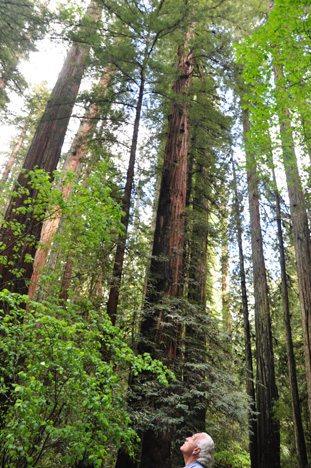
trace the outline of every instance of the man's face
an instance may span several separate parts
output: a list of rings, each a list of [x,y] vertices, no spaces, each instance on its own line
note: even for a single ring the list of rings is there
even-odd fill
[[[180,448],[180,449],[183,454],[184,455],[188,456],[192,455],[196,455],[200,452],[200,448],[198,446],[197,448],[197,443],[200,438],[201,434],[197,433],[190,437],[187,437],[184,443]]]

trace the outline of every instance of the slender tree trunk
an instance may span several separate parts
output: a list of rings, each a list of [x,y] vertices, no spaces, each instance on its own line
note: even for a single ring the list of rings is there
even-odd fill
[[[113,269],[113,280],[109,295],[107,306],[107,312],[113,324],[115,324],[119,297],[119,291],[123,268],[127,233],[128,228],[132,189],[134,180],[134,168],[135,164],[139,129],[142,106],[144,94],[146,69],[149,55],[149,37],[145,47],[145,55],[141,70],[140,81],[140,86],[136,109],[132,140],[125,188],[122,206],[123,215],[121,221],[124,227],[123,233],[119,235],[118,243],[116,251]]]
[[[155,232],[150,272],[150,279],[146,299],[145,313],[141,326],[141,335],[143,339],[139,346],[139,352],[150,351],[155,358],[158,354],[165,357],[165,362],[172,365],[180,356],[181,325],[178,319],[173,319],[167,311],[170,299],[179,297],[182,292],[182,276],[184,237],[184,214],[186,201],[187,183],[187,162],[190,139],[190,127],[187,101],[183,99],[179,100],[178,96],[185,95],[191,85],[194,60],[188,48],[178,47],[178,66],[181,73],[174,85],[176,100],[171,107],[169,118],[168,136],[166,145]],[[159,420],[159,431],[150,430],[145,433],[143,439],[141,459],[141,468],[170,468],[170,448],[172,436],[172,429],[161,430],[161,424]],[[151,306],[158,304],[155,309]],[[188,40],[192,37],[188,34]]]
[[[256,387],[258,415],[257,419],[258,455],[258,468],[280,468],[280,434],[279,423],[273,415],[274,405],[278,399],[278,393],[275,378],[274,359],[272,339],[270,310],[264,258],[260,220],[259,201],[256,170],[256,160],[249,147],[248,136],[250,129],[249,113],[248,109],[243,109],[242,113],[243,119],[243,130],[246,149],[249,204],[251,229],[251,235],[255,304],[256,346],[257,370],[257,383]]]
[[[62,171],[64,175],[69,171],[78,173],[85,153],[85,148],[88,140],[91,136],[97,122],[97,117],[101,108],[95,102],[86,112],[75,137],[72,143],[63,166]],[[44,221],[41,233],[40,244],[36,252],[31,280],[28,291],[28,295],[33,299],[37,286],[38,286],[42,270],[45,264],[53,237],[57,230],[62,214],[60,208],[49,218]],[[105,75],[101,79],[99,83],[105,97],[108,87],[112,74],[111,68],[107,67]],[[62,191],[63,199],[67,200],[70,194],[72,187],[72,183],[62,186]]]
[[[221,195],[222,200],[221,203],[221,221],[220,219],[221,227],[221,262],[222,288],[222,317],[224,329],[228,332],[231,332],[232,328],[231,316],[230,311],[230,281],[229,266],[228,243],[228,224],[227,217],[226,196],[225,191],[226,193],[225,184],[222,180]]]
[[[0,232],[0,239],[5,246],[2,250],[2,254],[7,256],[7,264],[1,263],[0,268],[1,284],[12,292],[27,293],[28,287],[28,282],[32,277],[33,265],[29,258],[34,258],[41,231],[44,214],[39,217],[24,211],[24,207],[27,206],[27,200],[31,199],[35,204],[38,196],[38,190],[29,185],[28,173],[35,168],[42,169],[48,173],[53,179],[53,172],[57,167],[68,124],[79,88],[85,65],[85,59],[89,50],[89,46],[73,45],[69,51],[63,67],[34,137],[23,166],[23,170],[18,177],[17,186],[26,189],[22,195],[11,199],[5,217],[5,223]],[[23,242],[19,236],[16,236],[10,222],[18,223],[25,228]],[[99,13],[92,3],[88,10],[88,15],[97,18]],[[22,277],[16,277],[14,270],[22,271]]]
[[[298,468],[309,468],[304,434],[300,406],[298,386],[296,374],[296,367],[290,320],[290,309],[288,291],[284,244],[283,239],[281,210],[280,203],[280,196],[278,190],[273,161],[272,159],[272,175],[275,189],[274,190],[276,209],[280,260],[282,288],[283,316],[286,340],[286,344],[290,384],[293,416],[295,441],[297,456]],[[271,150],[270,155],[271,159],[273,155]]]
[[[233,178],[235,197],[235,215],[239,253],[240,276],[241,282],[242,303],[244,334],[245,368],[246,366],[246,388],[247,394],[250,400],[250,407],[248,415],[249,427],[249,447],[251,464],[251,468],[258,468],[257,453],[257,436],[256,407],[255,391],[253,365],[249,316],[248,302],[246,282],[246,277],[244,265],[244,258],[242,238],[242,227],[240,215],[240,209],[237,188],[237,180],[234,160],[232,160]]]

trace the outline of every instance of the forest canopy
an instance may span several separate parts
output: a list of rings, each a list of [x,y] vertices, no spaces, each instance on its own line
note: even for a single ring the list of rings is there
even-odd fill
[[[207,468],[305,468],[311,467],[311,250],[310,227],[311,193],[311,75],[310,1],[287,0],[101,0],[56,2],[52,0],[0,0],[0,113],[2,124],[0,211],[0,466],[4,468],[64,467],[83,468],[171,468],[190,463],[181,447],[190,435],[207,431],[215,443]]]

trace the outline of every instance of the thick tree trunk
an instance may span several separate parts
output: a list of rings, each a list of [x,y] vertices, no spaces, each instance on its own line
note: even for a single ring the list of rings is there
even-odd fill
[[[248,136],[250,129],[249,113],[248,109],[243,109],[242,113],[243,119],[243,130],[246,149],[249,204],[250,216],[254,286],[255,306],[256,344],[257,374],[257,381],[256,386],[258,415],[257,419],[258,455],[258,468],[280,468],[280,434],[279,424],[273,413],[274,405],[278,398],[278,393],[275,378],[274,359],[272,339],[270,310],[262,239],[260,220],[259,201],[256,170],[256,160],[249,147]]]
[[[275,197],[279,246],[282,288],[283,316],[286,340],[286,344],[290,384],[293,416],[295,440],[297,455],[298,468],[309,468],[306,447],[303,427],[301,415],[298,386],[296,372],[296,367],[290,320],[290,310],[286,270],[285,253],[282,228],[282,220],[280,202],[280,196],[278,190],[273,161],[272,159],[272,175],[275,189],[274,191]],[[270,152],[270,158],[272,158],[272,152]]]
[[[95,102],[86,112],[77,132],[62,168],[64,175],[69,171],[76,173],[79,171],[83,157],[85,156],[85,148],[87,143],[93,132],[97,122],[97,117],[100,111],[100,107]],[[43,224],[41,233],[40,244],[36,252],[31,280],[28,291],[29,299],[33,299],[37,286],[38,286],[42,270],[45,264],[53,237],[57,230],[62,214],[61,210],[57,210],[50,218],[46,219]],[[105,75],[101,79],[99,84],[103,92],[104,97],[106,94],[110,79],[113,71],[107,67]],[[70,194],[72,187],[72,183],[62,186],[62,191],[63,199],[67,200]]]
[[[169,300],[181,296],[184,238],[184,214],[186,201],[187,183],[187,162],[190,139],[190,129],[187,100],[177,98],[186,94],[191,84],[194,61],[190,51],[179,46],[178,53],[178,66],[181,72],[174,85],[176,101],[172,104],[169,117],[168,136],[166,145],[155,232],[150,272],[150,279],[147,292],[145,313],[141,326],[141,334],[142,340],[139,346],[139,352],[150,351],[155,358],[160,354],[167,364],[173,364],[180,355],[181,325],[178,319],[172,318],[168,311]],[[170,447],[172,435],[172,429],[161,431],[161,423],[159,420],[159,431],[150,430],[144,434],[141,458],[141,468],[170,468]],[[157,305],[156,310],[151,306]]]
[[[134,171],[136,156],[139,129],[142,106],[144,94],[145,82],[145,77],[149,53],[149,40],[148,38],[145,48],[145,54],[140,76],[140,88],[136,108],[136,112],[133,131],[129,162],[128,166],[126,183],[124,193],[122,205],[122,210],[124,213],[121,220],[124,227],[124,231],[119,237],[115,257],[113,269],[113,281],[110,290],[107,305],[107,312],[113,324],[115,324],[119,299],[119,292],[124,260],[126,241],[130,210],[132,189],[134,180]]]
[[[232,160],[233,178],[235,197],[235,216],[239,253],[240,276],[241,282],[241,290],[243,318],[244,332],[244,346],[245,356],[246,378],[246,389],[250,402],[250,407],[248,415],[249,427],[249,447],[251,464],[251,468],[258,468],[257,453],[257,435],[256,408],[255,391],[253,365],[249,316],[248,302],[246,282],[246,277],[244,265],[244,258],[242,238],[242,227],[240,215],[240,209],[237,188],[237,180],[234,160]]]
[[[40,236],[44,215],[36,216],[23,210],[29,199],[35,204],[39,191],[29,185],[28,173],[35,168],[42,169],[53,177],[53,172],[57,167],[68,124],[78,91],[84,70],[85,60],[89,50],[89,46],[73,45],[69,51],[63,67],[34,137],[23,166],[23,170],[18,177],[17,186],[25,189],[23,195],[11,199],[5,217],[5,223],[0,232],[0,238],[5,246],[1,253],[7,257],[8,262],[0,264],[1,285],[14,292],[27,293],[28,283],[32,276],[33,264],[28,259],[35,256],[36,249]],[[16,236],[10,222],[18,223],[24,227],[24,237],[22,243],[20,236]],[[92,3],[87,13],[95,18],[99,15]],[[21,277],[16,277],[14,270],[23,272]]]

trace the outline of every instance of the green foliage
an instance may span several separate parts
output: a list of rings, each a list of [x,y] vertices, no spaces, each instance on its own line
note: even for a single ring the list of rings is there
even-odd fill
[[[34,302],[28,303],[26,313],[23,305],[29,297],[12,294],[5,290],[0,295],[0,301],[10,304],[10,312],[3,319],[0,329],[1,337],[1,398],[9,399],[9,407],[6,414],[1,416],[5,419],[5,426],[0,434],[1,452],[6,467],[41,466],[49,459],[49,466],[70,465],[83,457],[87,451],[94,466],[100,467],[109,450],[110,444],[120,445],[121,440],[125,441],[131,454],[137,439],[135,432],[129,427],[130,419],[125,409],[123,384],[119,376],[120,372],[129,366],[135,374],[145,371],[153,372],[162,384],[167,385],[167,378],[174,376],[158,361],[152,360],[149,355],[135,356],[133,352],[124,342],[119,329],[111,325],[109,318],[103,313],[94,311],[90,302],[85,301],[83,317],[78,306],[71,305],[64,309],[47,300],[44,305]],[[109,354],[110,360],[103,360],[103,350]]]
[[[222,463],[227,465],[231,465],[232,467],[245,468],[250,468],[250,463],[249,454],[242,448],[236,443],[234,443],[233,446],[228,449],[216,452],[215,457],[216,462]]]
[[[34,44],[42,35],[46,28],[49,16],[46,9],[40,1],[36,2],[29,0],[18,0],[10,1],[0,0],[0,79],[1,83],[0,90],[0,108],[3,108],[8,99],[6,88],[13,88],[15,92],[20,92],[26,85],[25,81],[18,70],[17,66],[21,58],[27,56],[29,52],[35,48]]]

